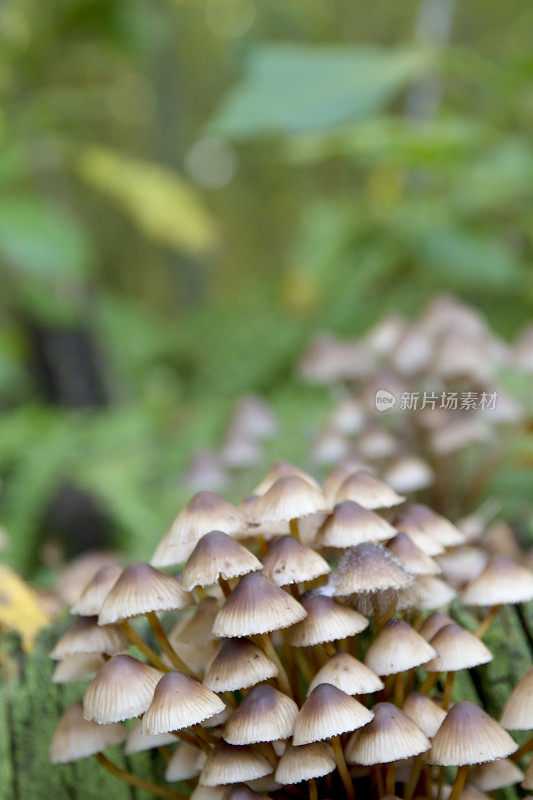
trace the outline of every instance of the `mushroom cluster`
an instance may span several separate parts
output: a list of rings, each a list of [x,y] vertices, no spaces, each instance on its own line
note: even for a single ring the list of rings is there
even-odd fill
[[[322,484],[291,463],[276,463],[239,507],[209,491],[199,491],[180,512],[148,564],[106,565],[94,576],[72,608],[78,619],[57,643],[50,656],[57,660],[54,681],[90,680],[81,701],[66,710],[51,742],[51,760],[58,764],[92,756],[117,777],[158,797],[201,800],[252,800],[269,796],[373,798],[484,798],[487,791],[518,783],[533,791],[533,765],[522,772],[523,758],[533,747],[533,737],[520,747],[507,731],[533,729],[533,670],[527,673],[510,697],[499,722],[457,694],[456,673],[489,662],[493,656],[482,639],[501,604],[517,604],[533,599],[533,573],[506,556],[491,557],[480,545],[474,549],[454,523],[424,505],[408,503],[397,491],[368,471],[335,470]],[[127,754],[157,747],[166,761],[165,778],[170,785],[156,784],[118,767],[103,751],[122,743]],[[480,610],[478,631],[465,630],[449,614],[453,598]]]

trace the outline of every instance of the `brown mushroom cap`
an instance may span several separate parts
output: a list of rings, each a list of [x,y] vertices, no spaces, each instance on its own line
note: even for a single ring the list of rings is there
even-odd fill
[[[71,609],[71,613],[81,616],[98,616],[104,601],[107,595],[116,582],[122,572],[122,568],[117,565],[108,565],[101,568],[92,579],[83,591],[81,595],[74,604]]]
[[[419,754],[428,750],[431,742],[412,720],[397,707],[389,703],[378,703],[373,707],[374,718],[369,725],[352,735],[347,745],[345,753],[348,762],[365,765],[379,764],[402,760]]]
[[[436,611],[428,616],[420,628],[419,632],[427,641],[431,641],[438,631],[445,626],[454,622],[452,618],[442,612]]]
[[[237,746],[231,745],[221,740],[209,755],[203,768],[199,781],[201,786],[213,787],[245,781],[249,781],[269,775],[272,771],[272,766],[266,757],[257,749],[251,746]]]
[[[342,484],[337,492],[336,501],[338,503],[350,500],[357,503],[365,508],[372,510],[394,506],[403,502],[405,498],[399,495],[390,487],[385,483],[379,480],[368,472],[360,471],[348,476]]]
[[[509,558],[503,556],[499,556],[492,559],[483,571],[462,593],[461,598],[465,605],[482,606],[526,602],[533,599],[533,573],[524,567],[517,564]]]
[[[389,539],[395,536],[396,532],[392,525],[377,514],[353,501],[344,501],[335,506],[332,513],[325,522],[320,533],[320,542],[323,547],[343,548],[352,547],[367,542],[377,542]]]
[[[155,734],[178,730],[200,723],[225,709],[225,704],[219,697],[192,677],[180,672],[169,672],[160,679],[155,688],[151,703],[143,717],[142,730],[144,734]]]
[[[85,720],[83,716],[82,704],[78,702],[69,707],[62,716],[55,730],[50,746],[50,760],[52,764],[67,763],[93,755],[115,745],[121,744],[126,738],[128,733],[125,727],[119,723],[100,725],[95,722]]]
[[[270,468],[260,483],[253,489],[252,494],[258,496],[262,496],[281,478],[291,476],[295,476],[304,480],[316,489],[320,489],[319,485],[311,475],[290,462],[286,461],[278,461]]]
[[[165,780],[171,782],[191,779],[199,775],[205,763],[206,757],[205,753],[201,750],[191,745],[187,742],[180,742],[168,762],[165,773]]]
[[[143,562],[135,562],[128,566],[122,573],[108,594],[102,605],[99,617],[99,625],[105,625],[145,614],[152,611],[157,612],[184,608],[194,603],[192,595],[184,590],[179,581],[174,577],[166,574]]]
[[[347,694],[356,695],[370,693],[383,689],[384,685],[380,678],[369,668],[349,654],[341,652],[331,657],[327,662],[316,674],[309,685],[308,694],[320,683],[330,683]]]
[[[126,635],[118,625],[99,626],[94,617],[80,617],[60,639],[50,653],[50,657],[55,660],[61,660],[69,656],[81,654],[104,654],[111,655],[127,649],[129,641]]]
[[[304,545],[293,536],[281,536],[273,540],[263,561],[263,572],[271,580],[279,586],[283,586],[315,579],[330,572],[330,566],[321,555],[311,548]]]
[[[259,572],[244,575],[218,612],[212,631],[216,636],[229,637],[239,637],[264,633],[288,627],[303,619],[306,615],[306,611],[298,601]]]
[[[533,728],[533,667],[522,678],[511,694],[505,706],[499,723],[505,728],[511,730],[529,730]]]
[[[233,691],[251,686],[278,675],[278,667],[259,648],[248,639],[244,638],[223,639],[217,653],[207,669],[203,681],[207,687],[216,692]]]
[[[301,598],[301,603],[307,614],[305,618],[292,627],[289,633],[289,641],[291,645],[300,647],[313,645],[353,636],[365,629],[368,625],[368,620],[353,609],[323,594],[317,593],[311,593]]]
[[[250,516],[253,523],[264,523],[285,521],[328,510],[327,504],[321,490],[312,485],[305,480],[295,475],[289,475],[280,478],[271,486],[265,494],[260,496],[256,503],[250,508]]]
[[[490,651],[481,640],[455,623],[452,623],[441,628],[430,641],[431,646],[435,649],[437,655],[425,664],[425,669],[432,672],[456,671],[471,668],[489,662],[493,657]]]
[[[481,764],[473,768],[469,774],[469,781],[477,788],[485,792],[491,792],[521,782],[524,778],[524,774],[514,762],[508,758],[502,758],[486,763]]]
[[[185,589],[190,591],[197,586],[209,586],[215,584],[220,578],[231,579],[262,568],[261,563],[250,551],[225,533],[217,530],[206,534],[199,540],[184,567],[182,577],[182,582]]]
[[[177,739],[172,733],[147,734],[143,734],[142,729],[142,719],[139,719],[129,733],[126,742],[124,749],[124,754],[129,755],[139,752],[143,752],[150,749],[176,743]]]
[[[517,750],[518,746],[505,730],[487,714],[471,702],[461,701],[452,706],[432,742],[432,748],[427,760],[431,763],[446,766],[455,766],[470,765],[507,757]]]
[[[439,706],[425,694],[421,692],[414,692],[407,697],[403,706],[403,711],[424,733],[430,740],[436,733],[446,716],[446,711]]]
[[[382,675],[396,674],[423,664],[436,656],[436,651],[426,640],[405,622],[399,619],[391,619],[383,628],[370,646],[365,657],[365,664],[377,674]]]
[[[334,771],[336,766],[331,748],[326,742],[321,741],[295,747],[289,743],[278,764],[275,776],[277,781],[282,785],[298,783],[301,781],[321,777]]]
[[[52,678],[52,683],[62,683],[74,681],[89,680],[93,678],[105,662],[104,656],[100,654],[77,654],[66,657],[57,663]]]
[[[232,715],[226,725],[223,736],[228,743],[238,745],[251,744],[285,739],[292,735],[296,718],[298,714],[298,706],[291,698],[268,685],[262,685],[252,688]]]
[[[313,690],[302,707],[295,722],[293,740],[293,745],[301,745],[323,740],[353,730],[367,724],[373,717],[373,713],[352,697],[330,684],[319,684]]]
[[[380,544],[372,543],[365,543],[353,548],[346,549],[341,556],[335,578],[335,595],[347,597],[353,594],[366,593],[374,593],[381,590],[391,589],[398,590],[411,585],[414,578],[395,557],[392,553]]]
[[[155,687],[162,676],[160,671],[127,655],[118,655],[108,660],[86,689],[83,700],[84,718],[103,724],[120,721],[138,716],[146,711],[151,702]]]
[[[439,565],[429,556],[415,545],[413,541],[403,532],[399,532],[388,544],[387,547],[406,569],[413,574],[418,576],[423,575],[435,575],[441,572]]]

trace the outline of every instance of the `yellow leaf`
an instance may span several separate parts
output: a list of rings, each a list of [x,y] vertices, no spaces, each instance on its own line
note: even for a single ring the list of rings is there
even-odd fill
[[[93,146],[83,150],[79,163],[79,170],[86,182],[115,200],[146,236],[179,251],[194,255],[199,255],[211,249],[217,242],[216,226],[213,219],[191,186],[174,171],[160,165],[124,156],[107,148]]]
[[[33,649],[35,638],[41,629],[49,623],[49,619],[41,608],[36,594],[12,569],[0,563],[0,628],[4,627],[17,632],[21,638],[23,648],[27,653]]]

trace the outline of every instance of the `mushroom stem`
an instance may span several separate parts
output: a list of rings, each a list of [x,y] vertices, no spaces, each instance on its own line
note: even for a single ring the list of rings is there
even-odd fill
[[[316,783],[315,779],[310,779],[309,781],[308,779],[309,800],[318,800],[318,792]]]
[[[460,795],[463,790],[466,780],[469,768],[468,765],[463,765],[458,768],[456,776],[448,800],[458,800]]]
[[[350,800],[355,800],[355,793],[351,777],[347,767],[339,735],[331,737],[331,743],[337,768],[345,789],[346,795]]]
[[[448,711],[451,705],[453,686],[454,685],[455,673],[454,671],[448,671],[446,675],[445,685],[444,690],[442,701],[442,708],[447,711]]]
[[[394,686],[394,702],[397,707],[400,708],[403,706],[404,700],[404,677],[402,672],[396,674]],[[394,794],[394,792],[391,793]]]
[[[409,779],[405,789],[404,800],[410,800],[414,797],[424,762],[424,754],[420,754],[414,758]]]
[[[322,646],[327,655],[331,657],[332,656],[336,655],[337,652],[335,648],[331,643],[332,642],[323,642]]]
[[[200,737],[196,735],[190,730],[185,730],[181,729],[172,732],[176,736],[182,741],[187,743],[193,747],[199,749],[208,754],[211,752],[210,746]]]
[[[158,749],[165,761],[169,761],[171,757],[171,753],[166,745],[162,745],[158,747]]]
[[[394,762],[385,764],[385,787],[387,795],[394,796],[395,790],[395,766]]]
[[[521,758],[523,756],[533,750],[533,735],[511,756],[512,761],[518,762]]]
[[[291,519],[289,523],[291,536],[292,534],[296,539],[300,540],[299,530],[298,529],[298,518],[293,518],[295,519]]]
[[[228,598],[231,593],[232,589],[227,580],[221,577],[219,577],[219,581],[218,582],[221,589],[225,598]]]
[[[169,668],[160,658],[144,641],[134,629],[128,621],[124,620],[120,624],[132,644],[138,648],[154,667],[166,673],[170,671]]]
[[[162,650],[170,661],[174,668],[188,675],[196,677],[174,650],[168,639],[163,627],[155,612],[151,611],[146,615],[153,632]]]
[[[428,674],[426,678],[420,687],[420,691],[429,695],[430,692],[437,682],[439,678],[440,674],[439,672],[433,672]]]
[[[492,606],[474,633],[478,638],[482,638],[487,633],[499,611],[500,607],[500,603]]]
[[[293,698],[293,695],[291,685],[284,667],[272,643],[268,634],[257,634],[255,638],[260,646],[268,657],[275,663],[278,669],[278,674],[276,678],[281,690],[286,693],[289,697]]]
[[[153,795],[170,800],[187,800],[186,795],[151,782],[118,767],[112,762],[102,753],[96,753],[95,758],[107,771],[127,784],[137,787]]]

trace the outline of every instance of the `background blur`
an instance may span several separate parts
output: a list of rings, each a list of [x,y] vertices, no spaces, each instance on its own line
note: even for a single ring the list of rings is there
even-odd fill
[[[111,541],[135,556],[147,557],[190,492],[179,479],[194,447],[219,444],[236,398],[250,390],[269,398],[282,422],[282,437],[271,443],[265,456],[302,459],[329,400],[327,390],[298,384],[293,365],[313,334],[326,328],[344,336],[360,333],[389,310],[415,314],[436,292],[449,291],[482,309],[496,333],[510,339],[523,327],[532,311],[533,153],[533,5],[526,0],[402,0],[306,0],[305,4],[260,0],[47,0],[5,0],[0,9],[0,522],[11,536],[3,556],[27,576],[46,575],[45,563]],[[51,540],[59,545],[55,555],[45,551]]]

